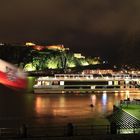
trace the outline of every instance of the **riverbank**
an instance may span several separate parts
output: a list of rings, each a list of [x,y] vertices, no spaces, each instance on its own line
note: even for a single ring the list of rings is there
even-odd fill
[[[122,106],[122,110],[123,110],[137,119],[140,120],[140,104],[127,104],[129,105],[124,105]]]

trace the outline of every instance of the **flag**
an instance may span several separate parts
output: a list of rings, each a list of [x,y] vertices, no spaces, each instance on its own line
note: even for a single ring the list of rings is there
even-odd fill
[[[26,88],[27,82],[27,77],[23,70],[20,69],[12,64],[9,63],[5,61],[0,59],[0,82],[1,84],[15,88]]]

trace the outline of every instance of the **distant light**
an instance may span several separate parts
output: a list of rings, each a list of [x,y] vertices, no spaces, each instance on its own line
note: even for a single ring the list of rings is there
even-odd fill
[[[0,43],[0,46],[3,46],[4,44],[5,43]]]
[[[103,61],[103,64],[108,64],[108,61]]]
[[[69,48],[64,48],[64,45],[60,44],[62,45],[56,45],[46,46],[47,49],[52,50],[58,50],[62,51],[69,50]]]
[[[26,44],[24,45],[29,46],[34,46],[37,45],[31,42],[26,42]]]
[[[115,64],[114,66],[115,70],[117,67]]]
[[[43,46],[36,45],[34,46],[33,47],[33,48],[39,51],[43,50],[45,47]]]

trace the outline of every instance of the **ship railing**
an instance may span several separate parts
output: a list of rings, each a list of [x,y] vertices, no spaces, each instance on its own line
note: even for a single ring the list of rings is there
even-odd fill
[[[49,76],[44,77],[40,77],[39,76],[38,81],[41,80],[41,81],[44,80],[70,80],[68,79],[77,80],[79,79],[84,80],[90,80],[94,79],[93,80],[95,79],[104,80],[102,79],[107,80],[130,80],[139,81],[140,79],[140,77],[137,75],[132,76],[134,75],[129,75],[123,74],[125,75],[119,74],[113,74],[107,75],[99,74],[95,75],[87,74],[56,74],[52,77],[53,76],[49,77]]]

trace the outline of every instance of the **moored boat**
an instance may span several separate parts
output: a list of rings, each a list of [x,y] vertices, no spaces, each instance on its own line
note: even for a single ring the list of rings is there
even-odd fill
[[[97,91],[117,92],[119,91],[122,92],[128,91],[133,92],[137,92],[139,91],[139,87],[138,84],[140,83],[140,79],[131,77],[129,76],[124,76],[124,77],[117,75],[108,75],[90,74],[56,74],[53,76],[39,77],[36,79],[36,83],[33,87],[34,89],[34,93],[91,93]]]

